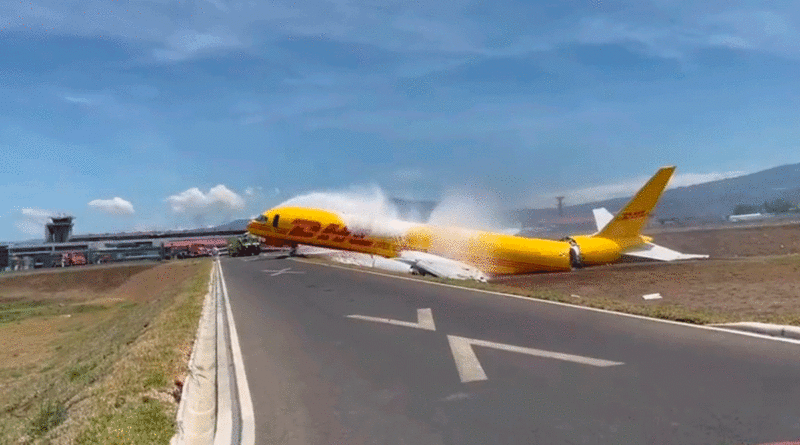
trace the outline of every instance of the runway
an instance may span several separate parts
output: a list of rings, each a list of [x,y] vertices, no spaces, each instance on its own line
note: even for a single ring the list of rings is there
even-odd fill
[[[765,443],[800,439],[800,345],[723,332],[501,296],[289,260],[262,257],[257,259],[228,258],[222,261],[252,397],[256,424],[256,443],[315,444],[654,444]]]

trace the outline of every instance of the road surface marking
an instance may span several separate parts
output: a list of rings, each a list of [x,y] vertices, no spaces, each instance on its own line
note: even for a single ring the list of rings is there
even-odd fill
[[[417,309],[417,323],[398,320],[360,315],[348,315],[345,317],[349,318],[382,323],[427,330],[434,331],[436,330],[431,309],[429,308],[422,309]]]
[[[254,411],[249,387],[244,366],[242,353],[231,307],[221,262],[217,260],[217,265],[219,269],[220,281],[225,302],[225,309],[230,333],[231,347],[238,390],[238,397],[241,413],[241,428],[240,445],[251,445],[255,444],[255,426]]]
[[[290,267],[289,267],[279,270],[272,270],[266,269],[261,271],[267,273],[270,273],[270,276],[276,276],[284,274],[303,274],[306,272],[302,271],[292,271]]]
[[[335,268],[353,272],[362,273],[415,282],[430,285],[459,289],[463,291],[479,293],[526,301],[535,304],[543,304],[588,311],[664,324],[679,326],[683,327],[731,334],[800,345],[800,340],[755,333],[713,326],[692,324],[673,320],[662,319],[591,307],[570,303],[546,300],[496,291],[472,288],[397,275],[331,264],[308,261],[296,258],[290,260],[313,265]]]
[[[535,356],[555,359],[600,367],[622,365],[623,363],[581,356],[498,343],[456,336],[448,335],[448,339],[460,379],[463,383],[488,379],[474,351],[472,346],[482,346],[505,351],[514,352]]]

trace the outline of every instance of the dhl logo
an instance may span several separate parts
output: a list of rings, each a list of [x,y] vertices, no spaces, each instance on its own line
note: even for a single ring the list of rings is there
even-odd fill
[[[646,210],[642,210],[640,211],[630,212],[626,212],[620,215],[621,216],[617,219],[620,220],[626,220],[646,218],[649,214]]]
[[[375,242],[369,239],[365,239],[365,235],[357,235],[350,232],[345,226],[341,226],[337,224],[329,224],[323,229],[321,224],[317,221],[302,219],[296,219],[292,221],[293,227],[287,235],[303,238],[312,239],[320,241],[328,241],[338,243],[348,243],[355,246],[366,247],[371,247]],[[374,247],[383,248],[390,248],[389,243],[381,242]]]

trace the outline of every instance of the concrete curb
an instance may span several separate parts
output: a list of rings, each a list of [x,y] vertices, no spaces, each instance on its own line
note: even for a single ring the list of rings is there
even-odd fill
[[[217,364],[216,372],[217,376],[217,404],[216,433],[213,441],[214,445],[227,445],[239,442],[237,426],[238,426],[238,405],[234,400],[234,392],[236,384],[230,350],[230,342],[222,290],[219,261],[215,260],[214,265],[217,275],[217,281],[215,304],[216,302],[217,342],[216,354]]]
[[[215,433],[215,429],[217,405],[216,375],[217,361],[217,329],[216,325],[217,311],[217,299],[219,283],[216,272],[216,265],[213,264],[210,275],[209,290],[205,298],[198,329],[197,335],[189,361],[189,371],[184,383],[177,415],[177,432],[170,442],[171,445],[184,445],[207,444],[212,443]]]
[[[800,340],[800,327],[784,325],[780,325],[757,322],[739,322],[737,323],[727,323],[710,325],[715,327],[727,329],[737,330],[765,335],[795,339]]]

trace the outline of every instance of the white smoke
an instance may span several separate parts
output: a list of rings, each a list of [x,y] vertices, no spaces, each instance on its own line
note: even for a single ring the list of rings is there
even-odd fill
[[[203,193],[199,188],[194,187],[178,194],[167,197],[165,201],[169,203],[173,212],[178,213],[183,213],[195,211],[202,212],[209,209],[224,209],[241,210],[244,208],[245,202],[241,196],[229,189],[224,184],[220,184],[210,189],[208,193]]]
[[[119,197],[115,197],[112,199],[96,199],[89,202],[88,205],[104,212],[115,215],[130,215],[134,214],[134,209],[132,203]]]
[[[15,227],[26,235],[44,237],[44,228],[52,216],[56,215],[56,212],[48,210],[33,208],[23,208],[17,216],[17,221],[15,221]]]

